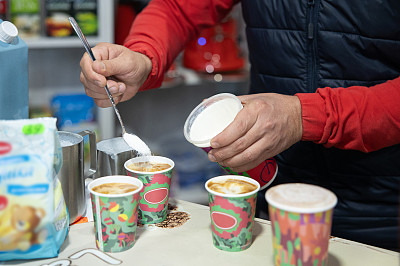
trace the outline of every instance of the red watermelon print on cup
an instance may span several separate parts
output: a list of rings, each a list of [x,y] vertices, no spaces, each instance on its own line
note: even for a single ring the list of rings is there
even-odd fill
[[[222,230],[228,230],[234,228],[237,224],[238,221],[237,221],[236,217],[233,216],[229,214],[224,213],[224,212],[215,211],[211,213],[211,217],[213,224],[217,227]]]
[[[125,162],[124,166],[128,175],[139,179],[144,185],[142,191],[140,192],[139,213],[139,219],[142,224],[149,224],[158,223],[164,221],[167,215],[167,211],[172,170],[174,166],[174,162],[168,158],[160,156],[145,156],[133,158]]]
[[[216,248],[227,251],[240,251],[249,248],[252,242],[252,233],[254,221],[257,193],[260,189],[260,184],[256,181],[248,177],[235,175],[225,175],[212,178],[206,182],[205,187],[209,195],[209,201],[211,224],[213,243]]]
[[[168,188],[164,187],[162,188],[157,188],[146,192],[143,196],[144,200],[148,203],[151,204],[158,204],[164,202],[168,195]]]

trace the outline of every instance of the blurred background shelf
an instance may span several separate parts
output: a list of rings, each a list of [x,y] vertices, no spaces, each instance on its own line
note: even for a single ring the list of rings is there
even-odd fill
[[[76,37],[65,37],[61,38],[49,37],[39,37],[35,38],[29,38],[24,40],[27,44],[30,49],[38,49],[59,48],[77,48],[82,47],[82,42]],[[93,46],[101,42],[108,42],[113,38],[110,36],[103,37],[86,37],[90,45]]]
[[[114,1],[97,1],[98,32],[96,36],[87,36],[88,41],[91,46],[93,46],[101,42],[114,42],[114,24],[115,18],[114,14],[116,2]],[[30,49],[36,49],[59,48],[75,48],[82,47],[82,43],[80,41],[77,36],[65,37],[53,37],[42,36],[38,37],[23,38],[27,44]]]
[[[49,37],[45,36],[26,38],[22,39],[27,43],[29,50],[29,72],[30,108],[36,108],[48,105],[53,97],[60,94],[72,94],[85,93],[84,89],[79,79],[80,75],[80,60],[85,51],[77,35],[68,37]],[[92,47],[101,42],[114,43],[115,1],[97,1],[98,31],[97,36],[87,36],[87,40]],[[115,136],[115,128],[110,126],[114,123],[115,118],[112,110],[106,109],[96,108],[96,117],[98,125],[98,132],[101,132],[101,138],[110,138]]]

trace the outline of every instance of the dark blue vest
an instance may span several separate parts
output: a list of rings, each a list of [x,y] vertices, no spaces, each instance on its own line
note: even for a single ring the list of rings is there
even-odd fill
[[[251,67],[251,93],[274,92],[292,95],[299,92],[313,92],[320,87],[348,87],[354,85],[370,86],[400,76],[400,0],[350,0],[242,0],[243,15],[247,25],[246,29]],[[400,144],[367,154],[361,152],[328,148],[308,142],[300,142],[278,156],[279,173],[274,184],[293,182],[311,183],[328,188],[338,196],[338,204],[335,208],[332,235],[386,248],[395,249],[399,247],[398,221],[400,188]]]

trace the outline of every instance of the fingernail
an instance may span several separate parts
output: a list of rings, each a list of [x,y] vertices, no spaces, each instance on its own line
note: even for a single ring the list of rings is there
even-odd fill
[[[125,89],[125,86],[122,84],[120,84],[119,87],[119,91],[120,93],[124,93]]]
[[[113,86],[109,88],[109,91],[113,94],[118,93],[118,89],[114,86]]]
[[[214,148],[219,148],[220,146],[218,142],[213,141],[212,143],[211,141],[211,147]]]
[[[216,162],[216,160],[214,156],[210,153],[208,155],[209,160],[213,162]]]
[[[107,70],[106,69],[106,67],[104,63],[102,61],[100,64],[102,72],[103,71]]]

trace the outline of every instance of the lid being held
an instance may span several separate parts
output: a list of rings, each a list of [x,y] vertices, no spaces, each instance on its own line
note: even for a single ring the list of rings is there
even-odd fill
[[[0,41],[2,41],[6,43],[11,43],[14,39],[14,38],[18,36],[18,30],[14,24],[8,21],[2,21],[4,22],[0,23]]]

